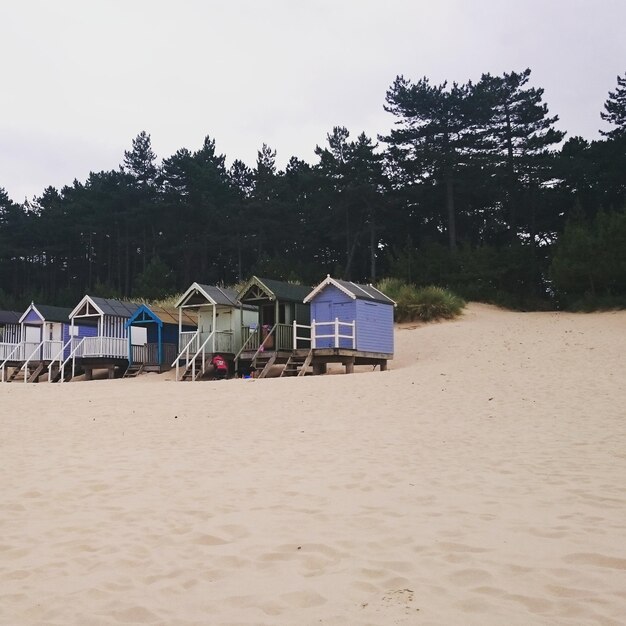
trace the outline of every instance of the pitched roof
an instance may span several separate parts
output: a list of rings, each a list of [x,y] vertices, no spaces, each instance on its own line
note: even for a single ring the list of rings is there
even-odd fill
[[[237,293],[235,290],[225,287],[221,287],[209,285],[199,284],[197,285],[216,303],[214,304],[229,306],[238,307]]]
[[[351,281],[347,281],[335,279],[329,275],[304,298],[304,302],[308,302],[329,285],[333,285],[345,293],[351,298],[394,305],[395,302],[372,285],[367,285],[355,283]]]
[[[130,302],[85,295],[75,308],[70,313],[71,316],[76,316],[83,307],[90,304],[101,312],[93,315],[100,315],[100,314],[127,318],[131,317],[140,305],[134,302]]]
[[[0,324],[15,324],[19,323],[19,321],[21,314],[17,312],[12,311],[8,311],[0,310]]]
[[[179,309],[171,307],[165,307],[154,305],[143,305],[150,311],[161,321],[165,324],[171,324],[178,325],[179,321]],[[192,313],[188,310],[182,308],[182,326],[190,326],[197,327],[197,316]]]
[[[192,305],[202,306],[206,304],[236,308],[240,307],[237,292],[230,288],[202,284],[194,282],[182,295],[176,303],[175,307],[180,307],[194,298]],[[248,305],[244,305],[243,309],[256,310],[256,307],[252,307]],[[206,303],[197,299],[197,293],[206,300]]]
[[[304,299],[310,291],[310,287],[287,282],[253,276],[245,285],[239,295],[240,302],[245,295],[252,286],[256,285],[262,288],[268,294],[268,299],[275,300],[302,303]]]
[[[69,323],[69,314],[71,313],[72,309],[64,307],[60,307],[35,303],[33,305],[43,318],[43,320],[50,322],[60,322]]]

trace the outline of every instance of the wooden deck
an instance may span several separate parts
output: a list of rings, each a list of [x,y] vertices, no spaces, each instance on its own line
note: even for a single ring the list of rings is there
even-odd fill
[[[373,352],[361,351],[344,348],[317,348],[312,350],[312,361],[313,373],[317,375],[326,373],[328,363],[339,363],[345,366],[345,374],[353,373],[354,366],[365,365],[379,366],[381,371],[386,371],[388,360],[394,359],[392,354]],[[293,352],[298,356],[305,356],[309,350],[297,350]]]
[[[381,371],[386,371],[388,361],[393,359],[393,354],[361,351],[344,348],[321,348],[312,350],[312,357],[310,362],[313,375],[326,374],[328,363],[338,363],[344,366],[346,374],[353,373],[355,366],[365,365],[378,366]],[[269,366],[288,364],[291,357],[296,357],[304,360],[309,353],[310,349],[299,349],[295,350],[283,350],[277,351],[267,350],[256,355],[258,373],[264,371],[263,378],[267,373],[265,367],[269,362]],[[240,356],[241,361],[252,361],[256,351],[245,351]]]

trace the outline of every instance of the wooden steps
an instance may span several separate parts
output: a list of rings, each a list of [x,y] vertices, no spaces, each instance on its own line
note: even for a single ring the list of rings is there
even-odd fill
[[[136,377],[144,371],[144,364],[130,364],[127,368],[123,375],[123,378],[132,378]]]
[[[258,373],[256,377],[260,379],[266,377],[269,371],[274,364],[277,358],[277,353],[271,353],[268,355],[262,354],[264,355],[259,354],[255,360],[254,363],[255,368]]]
[[[313,355],[311,350],[307,355],[298,355],[292,354],[289,358],[279,377],[305,376],[308,371],[312,361]]]
[[[48,365],[44,362],[40,362],[35,364],[24,367],[16,366],[13,370],[6,382],[24,382],[25,380],[29,383],[38,382],[39,377],[46,373],[48,369]]]
[[[210,359],[205,358],[205,367],[203,371],[202,366],[202,357],[198,356],[195,360],[195,377],[193,371],[193,363],[194,362],[190,361],[180,377],[178,381],[196,381],[202,378],[206,373],[211,366],[210,363]]]

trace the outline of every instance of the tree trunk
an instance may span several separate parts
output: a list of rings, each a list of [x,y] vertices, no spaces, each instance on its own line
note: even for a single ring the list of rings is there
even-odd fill
[[[449,172],[446,177],[445,186],[446,184],[446,204],[448,220],[448,227],[449,247],[451,252],[456,251],[456,221],[454,197],[454,185],[451,174]]]

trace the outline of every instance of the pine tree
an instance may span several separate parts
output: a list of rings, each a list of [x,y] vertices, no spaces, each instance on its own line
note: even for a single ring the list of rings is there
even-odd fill
[[[433,186],[439,190],[439,201],[445,205],[445,211],[440,217],[442,224],[447,224],[449,248],[455,250],[457,243],[457,209],[455,201],[455,187],[464,167],[480,145],[480,135],[476,132],[477,114],[479,110],[472,101],[471,84],[461,85],[454,83],[449,87],[446,83],[433,87],[426,77],[413,84],[402,76],[398,76],[387,92],[385,110],[397,117],[396,126],[389,135],[378,137],[388,145],[387,154],[392,168],[403,171],[403,177],[410,186],[419,183]]]
[[[504,203],[508,210],[504,218],[513,237],[517,237],[523,191],[541,183],[551,174],[546,170],[546,163],[551,147],[562,140],[565,133],[555,129],[554,125],[558,120],[558,116],[549,116],[547,104],[543,102],[544,89],[527,86],[531,73],[530,68],[520,72],[505,73],[501,76],[483,75],[474,89],[489,110],[489,117],[485,129],[496,175],[501,182],[504,192]]]
[[[617,76],[617,87],[615,91],[609,93],[609,97],[604,104],[605,112],[601,112],[601,118],[616,127],[609,131],[600,131],[602,135],[614,139],[622,137],[626,134],[626,72],[623,77]]]

